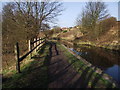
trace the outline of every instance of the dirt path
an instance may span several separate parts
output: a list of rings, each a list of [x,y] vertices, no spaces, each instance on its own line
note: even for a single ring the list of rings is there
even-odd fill
[[[63,88],[71,87],[81,87],[78,85],[77,84],[76,82],[76,86],[74,84],[78,78],[81,76],[73,69],[72,64],[69,63],[66,56],[65,56],[63,52],[65,52],[61,50],[57,47],[56,43],[52,43],[51,42],[49,51],[50,53],[49,64],[48,68],[49,80],[50,78],[49,82],[50,80],[48,87],[49,88],[61,88],[65,87]]]
[[[37,54],[32,57],[33,59],[26,68],[23,69],[21,74],[16,74],[11,76],[13,77],[4,77],[3,81],[4,85],[2,86],[6,87],[19,88],[17,87],[23,88],[21,87],[28,88],[86,88],[91,87],[93,88],[97,86],[98,87],[105,87],[109,88],[112,87],[112,83],[104,84],[107,82],[105,81],[104,81],[105,83],[101,82],[103,74],[104,73],[99,74],[95,74],[96,68],[93,69],[95,70],[91,70],[92,66],[89,67],[84,64],[81,64],[80,60],[74,59],[76,58],[72,56],[68,56],[66,53],[66,49],[63,49],[59,47],[59,45],[54,42],[47,42],[38,52],[38,54]],[[75,68],[73,68],[73,66],[78,66]],[[71,63],[67,62],[70,61],[71,61]]]

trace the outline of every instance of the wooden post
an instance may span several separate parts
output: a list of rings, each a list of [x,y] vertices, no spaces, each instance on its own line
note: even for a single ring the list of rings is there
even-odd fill
[[[40,40],[40,43],[43,41],[41,40]],[[42,44],[41,43],[40,46],[41,47]],[[41,38],[40,37],[40,39],[41,39]]]
[[[37,46],[39,43],[39,38],[37,38],[38,42],[37,40]],[[37,48],[38,51],[39,47],[39,45]]]
[[[42,40],[45,41],[45,38]],[[42,44],[43,45],[45,42]]]
[[[18,41],[15,46],[15,52],[16,64],[16,69],[18,73],[21,73],[20,69],[20,65],[19,56],[19,46]]]
[[[41,41],[39,36],[39,43],[40,44],[40,41]],[[39,45],[39,47],[41,46]]]
[[[34,39],[36,39],[35,48],[37,45],[37,37]],[[37,52],[37,48],[36,47],[35,52]]]
[[[36,47],[36,43],[34,43],[34,47]],[[36,41],[35,37],[34,40],[35,41]],[[35,51],[36,53],[36,48]]]
[[[46,42],[46,36],[45,38],[45,44]]]
[[[31,51],[32,47],[31,49],[31,40],[29,40],[29,46],[28,50]],[[29,59],[31,59],[32,55],[32,51],[29,55]]]
[[[40,44],[40,39],[41,39],[39,36],[39,42]]]
[[[34,43],[33,43],[33,47],[35,47],[35,43]],[[35,41],[35,37],[33,40],[33,42]]]

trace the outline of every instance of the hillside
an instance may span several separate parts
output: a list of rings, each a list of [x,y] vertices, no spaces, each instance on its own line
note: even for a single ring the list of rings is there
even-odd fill
[[[64,30],[64,28],[61,32],[55,33],[52,35],[55,39],[56,36],[56,38],[60,38],[61,40],[65,40],[73,42],[77,44],[88,44],[93,45],[98,47],[102,47],[112,49],[118,50],[120,48],[120,44],[119,42],[120,38],[118,36],[118,29],[119,31],[118,27],[120,24],[120,22],[116,22],[116,25],[115,25],[109,30],[105,33],[100,36],[96,39],[91,39],[90,40],[89,35],[85,34],[82,33],[78,27],[69,28]]]
[[[109,30],[106,34],[101,36],[102,37],[98,37],[100,38],[96,41],[94,42],[98,45],[102,45],[102,46],[106,45],[110,45],[114,47],[114,48],[118,48],[116,47],[120,46],[119,39],[120,41],[119,35],[118,37],[118,32],[119,28],[118,30],[118,25],[114,27]],[[110,48],[111,48],[111,47],[110,46]]]
[[[65,32],[60,33],[58,37],[60,37],[62,39],[70,41],[74,41],[75,39],[83,36],[83,35],[79,30],[78,28],[72,28],[70,29]]]

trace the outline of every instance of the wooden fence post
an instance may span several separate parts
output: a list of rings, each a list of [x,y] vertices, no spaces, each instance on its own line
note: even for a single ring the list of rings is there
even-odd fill
[[[37,37],[34,39],[36,39],[36,43],[35,43],[37,47]],[[37,48],[36,47],[35,52],[37,52]]]
[[[34,39],[33,43],[35,41],[35,37]],[[35,48],[35,43],[33,45]]]
[[[40,43],[40,36],[39,38],[39,45]]]
[[[18,73],[21,73],[20,69],[20,65],[19,56],[19,46],[18,41],[15,46],[15,52],[16,64],[16,69]]]
[[[34,43],[34,47],[36,47],[36,43]],[[34,40],[35,41],[36,41],[35,37]],[[36,48],[35,51],[36,53]]]
[[[28,49],[30,52],[32,48],[31,47],[31,40],[29,40],[29,45]],[[29,55],[29,59],[31,59],[32,55],[32,51]]]
[[[37,46],[39,43],[39,38],[37,38],[38,42],[37,40]],[[39,45],[37,48],[38,51],[39,47]]]
[[[42,41],[43,40],[40,40],[40,44]],[[42,46],[42,44],[39,45]],[[40,39],[42,39],[41,37]]]
[[[46,43],[46,39],[45,37],[45,42],[43,43]]]
[[[41,47],[41,43],[40,45],[41,41],[40,43],[41,40],[40,39],[41,39],[39,36],[39,45],[40,44],[39,47]]]

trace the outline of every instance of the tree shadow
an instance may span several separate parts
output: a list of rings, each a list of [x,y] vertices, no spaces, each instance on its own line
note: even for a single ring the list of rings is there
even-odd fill
[[[55,43],[55,47],[56,55],[60,55],[59,54],[56,44]]]
[[[31,59],[37,59],[44,58],[46,56],[42,56],[40,57],[36,55],[35,54],[32,58],[31,56]]]
[[[97,82],[99,81],[103,74],[102,72],[99,76],[95,76],[94,73],[94,71],[95,73],[97,69],[96,67],[92,70],[90,69],[94,67],[93,66],[87,67],[83,70],[84,65],[80,67],[78,71],[77,72],[71,72],[70,74],[70,70],[72,66],[76,61],[74,60],[73,62],[63,67],[61,66],[63,65],[60,65],[58,66],[62,68],[60,69],[59,71],[57,67],[54,68],[53,66],[53,72],[51,73],[50,74],[48,69],[48,78],[49,76],[48,84],[52,83],[53,82],[57,82],[57,80],[61,80],[62,77],[63,81],[64,80],[63,82],[61,81],[62,85],[61,87],[66,88],[88,88],[88,85],[91,80],[92,77],[94,77],[94,80],[92,80],[91,85],[92,89],[93,88],[95,87]],[[49,42],[50,47],[49,48],[49,53],[46,57],[44,61],[44,65],[49,66],[50,66],[57,63],[58,64],[62,64],[59,62],[62,62],[61,58],[60,60],[59,58],[56,62],[52,63],[51,64],[51,59],[53,56],[52,57],[53,53],[52,50],[54,47],[56,55],[60,55],[60,52],[59,54],[56,44],[57,43]],[[80,69],[82,72],[80,76],[79,78],[78,76],[78,79],[77,76],[79,74],[78,72]],[[76,78],[77,78],[75,81],[73,83],[69,83],[75,78]],[[64,79],[68,78],[67,79],[67,80]],[[56,84],[57,86],[57,83]]]
[[[79,77],[71,84],[70,82],[70,84],[68,83],[65,84],[64,88],[91,88],[89,87],[88,87],[89,81],[91,83],[91,87],[94,88],[95,88],[96,85],[98,81],[102,78],[103,74],[103,71],[102,73],[98,75],[94,75],[94,71],[95,73],[97,69],[96,67],[92,70],[90,69],[94,66],[86,67],[83,71],[83,67],[82,69],[83,66],[81,66],[78,71],[81,70],[82,72],[80,76],[79,74]],[[72,78],[74,79],[76,76],[75,75],[78,75],[76,74],[73,75],[75,76],[73,77],[68,81],[71,82],[69,81],[73,79]],[[94,79],[91,78],[95,77],[94,78]]]
[[[53,46],[51,42],[46,43],[49,45],[49,52],[46,56],[44,60],[44,65],[49,66],[52,56],[52,48]]]
[[[78,73],[77,71],[76,73],[75,73],[70,77],[72,78],[69,78],[63,86],[63,88],[70,88],[69,83],[70,82],[71,82],[73,78],[75,78]],[[81,65],[79,69],[77,70],[79,71],[84,65]]]
[[[51,65],[58,63],[59,63],[63,60],[59,60],[57,61],[56,61],[50,64]]]
[[[49,75],[50,79],[49,83],[53,82],[57,80],[61,77],[65,75],[66,73],[67,75],[67,73],[70,68],[75,62],[76,61],[72,62],[73,63],[69,64],[63,68],[64,69],[58,70],[57,67],[53,73],[52,74],[54,75],[50,76]],[[56,70],[57,72],[55,75]]]
[[[17,77],[13,84],[16,87],[21,87],[34,88],[38,87],[39,88],[48,88],[50,83],[55,82],[56,86],[60,83],[57,83],[58,80],[61,84],[62,82],[61,88],[88,88],[89,84],[89,82],[91,83],[91,87],[94,88],[95,88],[98,82],[102,77],[103,75],[103,71],[101,74],[95,75],[94,76],[94,72],[96,72],[97,68],[92,66],[92,65],[88,67],[83,64],[79,66],[78,70],[75,70],[75,68],[73,68],[73,64],[78,60],[73,60],[73,62],[63,65],[62,59],[56,59],[58,60],[53,62],[51,61],[54,53],[56,54],[56,56],[61,54],[58,50],[56,43],[52,42],[47,42],[38,52],[39,54],[43,54],[46,48],[46,44],[47,46],[48,44],[49,48],[47,55],[42,57],[38,55],[37,57],[37,55],[33,57],[35,60],[34,62],[30,64],[29,68],[23,70],[21,75],[25,76],[26,77],[23,79],[20,78],[22,77]],[[56,64],[60,64],[59,67],[60,68],[53,68],[53,72],[51,73],[50,74],[49,67]],[[112,87],[112,84],[108,84],[107,88]],[[40,60],[44,62],[43,63],[41,66],[39,62]],[[26,78],[29,79],[23,83],[21,83],[21,80],[24,82],[24,80],[26,80]],[[56,51],[54,52],[53,53],[53,48]],[[78,72],[81,71],[81,73]],[[11,80],[13,79],[11,78],[10,78]],[[35,68],[32,68],[33,67]],[[91,69],[92,68],[94,69]]]
[[[40,47],[39,47],[37,51],[38,51],[38,55],[35,55],[31,57],[31,59],[40,60],[40,59],[46,57],[44,56],[40,56],[44,53],[47,43],[45,43],[45,44]]]
[[[43,54],[48,43],[45,43],[45,44],[41,46],[38,50],[39,50],[38,53],[39,54]]]
[[[95,78],[92,83],[91,88],[94,88],[95,87],[97,83],[103,75],[104,73],[102,71],[102,73],[95,76]]]
[[[71,85],[71,87],[84,88],[85,88],[86,84],[85,86],[85,82],[88,82],[86,81],[85,81],[87,76],[87,72],[88,72],[90,67],[86,67],[88,68],[84,68],[86,69],[84,70],[79,78],[80,79],[75,80],[77,81],[73,83],[75,84]]]

